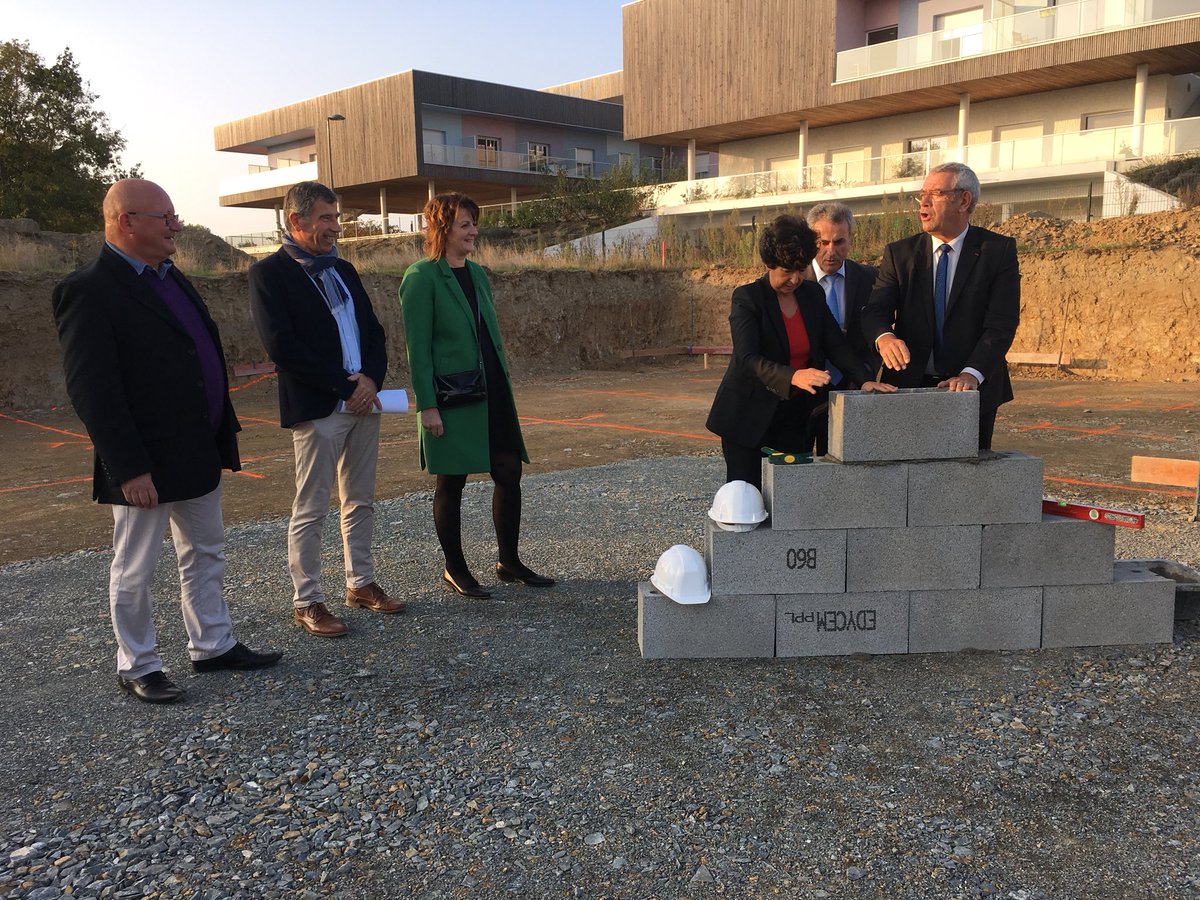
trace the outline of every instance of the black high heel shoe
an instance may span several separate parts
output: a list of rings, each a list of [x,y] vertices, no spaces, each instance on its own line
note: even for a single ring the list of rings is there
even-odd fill
[[[462,596],[475,599],[487,599],[491,597],[491,592],[483,588],[476,581],[473,585],[469,584],[460,584],[447,570],[443,572],[442,581],[447,588]]]
[[[497,563],[496,568],[497,577],[502,581],[508,583],[518,583],[533,587],[550,587],[556,583],[554,579],[538,574],[523,565],[516,567],[509,567],[502,563]]]

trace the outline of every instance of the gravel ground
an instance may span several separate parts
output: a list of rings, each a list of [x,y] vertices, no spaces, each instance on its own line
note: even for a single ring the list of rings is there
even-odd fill
[[[780,660],[644,661],[638,656],[635,581],[649,576],[659,552],[677,541],[701,547],[703,516],[722,471],[716,458],[631,461],[526,479],[526,562],[563,580],[550,592],[501,585],[492,601],[467,601],[440,590],[428,492],[379,503],[376,535],[380,582],[412,603],[401,618],[348,610],[349,638],[320,642],[291,625],[283,520],[230,529],[227,579],[239,637],[251,646],[285,648],[284,663],[267,673],[193,675],[187,662],[170,558],[161,566],[159,621],[167,671],[189,689],[187,702],[167,708],[139,704],[116,691],[105,590],[108,553],[84,552],[0,567],[0,672],[6,685],[0,746],[0,897],[623,896],[969,897],[1052,898],[1200,897],[1200,852],[1195,827],[1200,805],[1200,626],[1180,621],[1173,645],[944,655]],[[1119,557],[1162,556],[1200,566],[1200,530],[1176,514],[1151,514],[1145,532],[1117,528]],[[487,485],[470,485],[465,495],[468,553],[481,575],[493,558]]]

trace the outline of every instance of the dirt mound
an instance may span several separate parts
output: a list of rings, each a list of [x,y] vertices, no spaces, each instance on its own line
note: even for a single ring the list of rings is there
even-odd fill
[[[1184,210],[1178,210],[1081,222],[1058,219],[1048,215],[1033,213],[1014,216],[994,228],[998,232],[1015,238],[1020,247],[1053,250],[1082,249],[1106,249],[1134,246],[1154,248],[1173,246],[1189,254],[1200,255],[1200,207]]]

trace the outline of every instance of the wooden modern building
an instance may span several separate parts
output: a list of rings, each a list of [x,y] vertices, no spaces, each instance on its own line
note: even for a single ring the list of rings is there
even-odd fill
[[[639,0],[623,7],[625,137],[630,140],[688,145],[692,152],[719,155],[720,178],[692,181],[664,200],[664,212],[761,208],[764,202],[806,204],[832,195],[852,203],[918,187],[930,164],[957,159],[973,166],[985,183],[985,196],[1019,210],[1052,193],[1072,192],[1096,205],[1130,164],[1200,148],[1200,4],[1192,0],[682,0]]]
[[[432,193],[459,189],[483,204],[512,202],[538,196],[559,172],[571,178],[595,178],[616,164],[655,168],[662,154],[623,139],[619,73],[542,91],[537,91],[418,71],[409,71],[217,126],[214,134],[216,149],[255,155],[248,174],[221,184],[221,205],[279,209],[289,186],[308,179],[335,186],[344,207],[370,213],[417,213]]]

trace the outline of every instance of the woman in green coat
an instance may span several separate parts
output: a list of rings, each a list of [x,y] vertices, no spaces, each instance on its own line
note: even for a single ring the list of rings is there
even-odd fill
[[[488,279],[482,268],[466,258],[474,249],[480,207],[469,198],[457,192],[435,195],[424,208],[427,258],[408,267],[400,287],[407,351],[419,420],[420,466],[435,476],[434,524],[445,558],[444,585],[465,597],[486,598],[491,594],[471,575],[463,553],[461,537],[461,499],[468,473],[489,472],[494,484],[492,511],[498,546],[497,577],[502,581],[540,587],[554,585],[554,581],[529,569],[519,560],[518,547],[521,513],[521,462],[528,462],[513,398],[511,382]],[[456,402],[444,392],[447,375],[471,395],[470,385],[480,371],[487,398]]]

